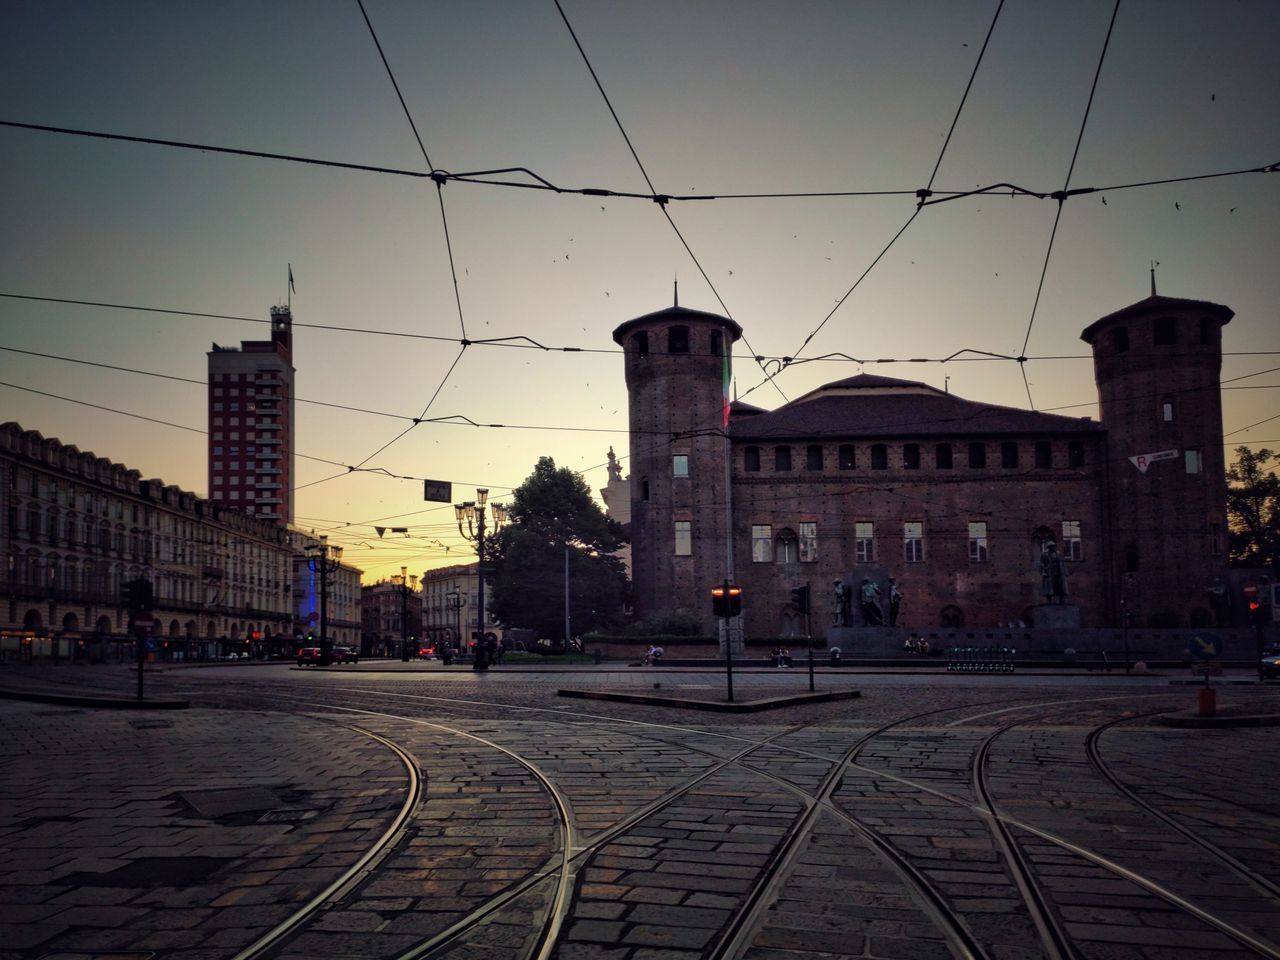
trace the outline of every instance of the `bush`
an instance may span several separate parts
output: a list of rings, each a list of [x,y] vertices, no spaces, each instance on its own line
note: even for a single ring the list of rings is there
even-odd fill
[[[690,611],[679,610],[670,613],[653,615],[636,620],[622,631],[622,635],[635,638],[664,636],[669,637],[692,637],[701,636],[703,629],[702,619]]]

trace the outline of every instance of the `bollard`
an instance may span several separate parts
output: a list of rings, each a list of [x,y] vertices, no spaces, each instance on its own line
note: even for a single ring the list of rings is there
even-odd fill
[[[1216,715],[1216,690],[1207,685],[1199,689],[1198,704],[1198,715],[1202,717],[1211,717]]]

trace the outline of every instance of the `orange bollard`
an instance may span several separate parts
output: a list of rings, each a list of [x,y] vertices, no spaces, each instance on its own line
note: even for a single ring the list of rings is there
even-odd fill
[[[1211,717],[1216,715],[1216,690],[1207,686],[1200,689],[1198,698],[1199,716],[1204,717]]]

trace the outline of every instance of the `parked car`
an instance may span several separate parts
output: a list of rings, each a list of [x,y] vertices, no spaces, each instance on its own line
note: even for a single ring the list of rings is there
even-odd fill
[[[1275,678],[1280,676],[1280,646],[1274,645],[1270,645],[1264,651],[1261,661],[1261,671],[1263,676],[1267,678]]]
[[[358,653],[354,648],[347,646],[334,646],[332,653],[332,663],[358,663],[359,659]]]
[[[321,658],[321,651],[319,647],[305,647],[299,649],[297,659],[298,666],[308,665],[319,666]]]

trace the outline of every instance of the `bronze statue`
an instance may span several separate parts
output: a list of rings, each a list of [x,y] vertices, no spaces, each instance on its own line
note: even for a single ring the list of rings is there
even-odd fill
[[[889,578],[889,623],[892,627],[897,625],[898,616],[902,598],[902,595],[897,586],[894,578]]]
[[[1065,560],[1057,550],[1056,543],[1050,539],[1046,544],[1040,558],[1040,568],[1042,583],[1042,594],[1047,601],[1063,603],[1069,594],[1067,570]]]
[[[834,583],[834,596],[833,625],[841,627],[847,626],[849,602],[848,593],[842,580],[836,579]]]
[[[884,621],[884,616],[881,604],[881,592],[878,586],[868,577],[864,577],[860,590],[860,601],[863,620],[865,625],[882,625]]]

